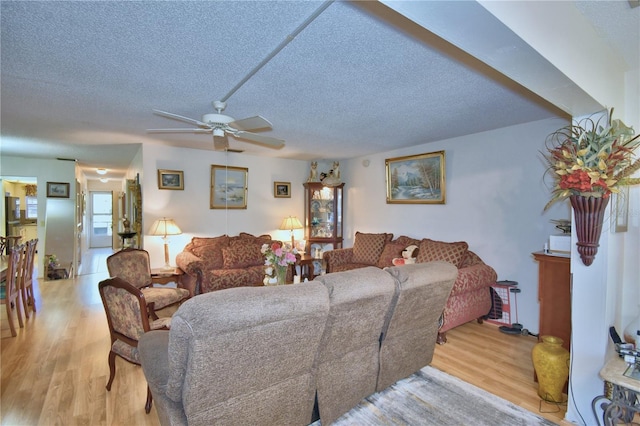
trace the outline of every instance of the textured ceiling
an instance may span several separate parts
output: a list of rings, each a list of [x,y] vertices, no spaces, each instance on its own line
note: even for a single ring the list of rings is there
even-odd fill
[[[210,134],[148,134],[145,129],[191,126],[151,114],[154,108],[197,119],[213,110],[211,102],[225,97],[251,71],[323,4],[316,1],[108,2],[49,2],[1,1],[1,154],[54,158],[75,158],[85,168],[104,167],[124,171],[141,143],[210,150],[214,149]],[[334,2],[230,97],[224,113],[238,119],[260,114],[272,122],[274,129],[263,134],[286,140],[284,149],[275,150],[231,139],[231,148],[244,150],[248,154],[300,159],[344,159],[561,115],[561,111],[425,30],[378,4]],[[597,6],[586,5],[582,12],[599,16]],[[615,2],[619,10],[626,2]],[[612,44],[622,42],[612,36]]]

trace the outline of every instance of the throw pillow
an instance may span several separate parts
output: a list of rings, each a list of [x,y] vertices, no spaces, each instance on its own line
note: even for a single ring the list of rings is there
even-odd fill
[[[224,237],[212,238],[207,238],[209,244],[195,246],[192,250],[193,254],[201,258],[210,269],[219,269],[223,267],[223,258],[222,249],[228,246],[229,241],[229,237],[223,236]],[[200,240],[205,240],[205,238],[200,238]]]
[[[226,235],[220,235],[222,236],[214,237],[193,237],[190,244],[194,247],[198,247],[212,244],[217,242],[221,240],[228,240],[229,237]]]
[[[353,263],[357,263],[376,266],[384,248],[387,237],[388,234],[383,233],[377,234],[364,233],[356,232],[353,250]]]
[[[393,266],[392,261],[395,258],[401,257],[401,252],[404,250],[405,246],[401,244],[394,242],[389,242],[391,243],[386,243],[380,256],[377,265],[379,268],[383,268]]]
[[[403,236],[400,236],[395,240],[392,242],[404,245],[406,247],[413,245],[419,246],[420,244],[420,240],[416,239],[407,236],[401,235]]]
[[[264,258],[258,245],[254,244],[246,244],[244,245],[239,245],[226,247],[222,249],[223,259],[223,267],[226,269],[239,269],[252,266],[264,265]]]
[[[424,263],[432,261],[445,261],[459,267],[468,249],[468,244],[465,242],[452,242],[452,243],[423,239],[419,246],[419,252],[415,263]]]

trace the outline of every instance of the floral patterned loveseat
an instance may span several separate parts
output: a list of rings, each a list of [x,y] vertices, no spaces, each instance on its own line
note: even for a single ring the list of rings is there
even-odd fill
[[[190,290],[191,296],[227,288],[263,285],[265,257],[261,252],[262,244],[273,242],[270,235],[255,236],[247,233],[241,233],[237,236],[222,235],[217,237],[193,237],[191,241],[176,258],[177,266],[184,272],[181,285]]]
[[[421,263],[440,260],[454,264],[458,269],[458,275],[443,311],[443,324],[439,331],[438,343],[446,343],[446,331],[475,319],[481,322],[491,309],[491,295],[489,287],[495,284],[497,277],[495,270],[483,262],[478,255],[469,250],[467,242],[444,242],[431,240],[426,238],[421,240],[402,235],[393,241],[393,234],[386,233],[372,234],[356,232],[354,246],[325,252],[323,256],[327,273],[336,272],[371,266],[382,268],[392,266],[392,259],[402,257],[400,252],[410,245],[419,246],[416,263]]]

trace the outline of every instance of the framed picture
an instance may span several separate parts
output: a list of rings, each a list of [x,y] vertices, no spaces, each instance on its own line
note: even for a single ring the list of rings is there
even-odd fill
[[[184,190],[184,180],[183,171],[171,170],[166,170],[158,169],[158,189],[180,190]]]
[[[445,204],[445,151],[440,151],[431,153],[387,159],[385,160],[386,172],[386,202],[390,204]]]
[[[274,182],[274,197],[277,198],[291,198],[291,183],[289,182]]]
[[[247,209],[247,194],[248,188],[247,184],[248,174],[248,168],[233,167],[218,165],[211,165],[210,209]]]
[[[52,182],[47,182],[47,197],[52,198],[70,198],[70,183]]]
[[[623,186],[619,193],[612,194],[611,199],[612,204],[611,213],[611,220],[612,222],[611,227],[613,232],[626,232],[628,229],[628,215],[629,207],[628,203],[629,191],[629,186]]]

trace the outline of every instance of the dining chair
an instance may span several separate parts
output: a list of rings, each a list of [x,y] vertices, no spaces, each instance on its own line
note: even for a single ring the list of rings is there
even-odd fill
[[[18,286],[18,275],[24,250],[22,246],[18,246],[10,249],[7,259],[6,279],[0,285],[0,302],[4,303],[6,308],[9,325],[12,337],[15,337],[17,334],[13,318],[13,311],[15,308],[20,328],[24,327],[24,325],[20,309],[21,302],[20,299],[20,292]]]
[[[110,391],[115,376],[116,368],[115,358],[118,356],[132,364],[141,365],[138,350],[138,340],[146,332],[152,330],[169,329],[171,317],[163,318],[150,322],[148,314],[148,309],[144,294],[141,290],[118,277],[103,280],[99,284],[99,291],[105,311],[110,332],[111,346],[108,358],[110,374],[106,389]],[[147,397],[144,410],[149,414],[152,403],[152,395],[147,384]]]
[[[7,241],[7,240],[4,236],[0,236],[0,255],[4,255],[6,247]]]
[[[19,285],[24,309],[25,317],[29,319],[29,307],[34,312],[36,312],[35,299],[33,289],[33,283],[34,263],[38,239],[31,239],[25,245],[25,261],[23,262]]]
[[[153,286],[151,274],[149,253],[146,250],[134,248],[126,248],[109,256],[106,261],[109,274],[112,277],[119,277],[141,290],[145,297],[149,310],[149,314],[152,319],[158,319],[156,312],[166,307],[179,304],[190,297],[189,290],[181,288],[165,287],[161,288]]]

